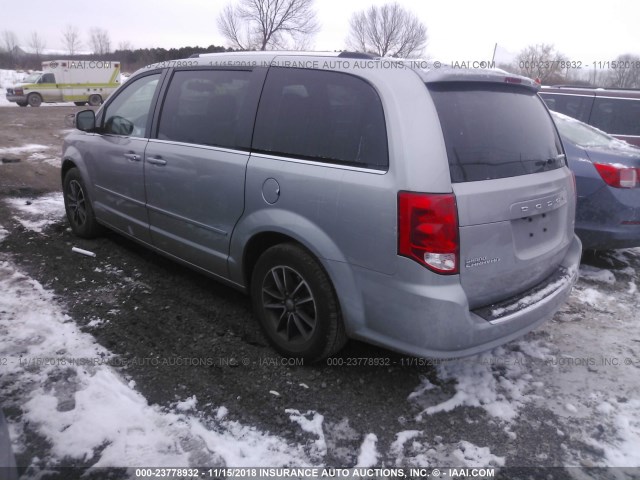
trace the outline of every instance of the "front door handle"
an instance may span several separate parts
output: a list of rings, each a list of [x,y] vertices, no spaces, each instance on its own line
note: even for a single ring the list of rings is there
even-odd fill
[[[133,153],[125,153],[124,156],[126,159],[133,162],[136,161],[136,162],[141,160],[141,156]]]
[[[151,164],[161,166],[163,166],[167,164],[166,160],[163,159],[159,157],[147,157],[146,161]]]

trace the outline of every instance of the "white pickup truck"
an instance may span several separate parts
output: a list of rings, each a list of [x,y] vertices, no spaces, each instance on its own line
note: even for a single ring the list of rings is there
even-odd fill
[[[37,107],[43,103],[72,102],[79,106],[87,104],[94,106],[100,105],[120,84],[120,62],[103,60],[55,60],[43,62],[42,71],[32,73],[22,82],[7,88],[6,99],[11,102],[15,102],[22,107],[30,106]]]

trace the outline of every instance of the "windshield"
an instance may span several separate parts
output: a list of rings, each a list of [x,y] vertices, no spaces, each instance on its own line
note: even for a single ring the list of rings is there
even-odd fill
[[[437,110],[445,139],[452,182],[476,181],[511,177],[552,170],[565,165],[561,144],[552,122],[542,101],[534,91],[519,86],[477,82],[448,82],[428,84],[429,89]]]
[[[23,80],[23,83],[36,83],[40,77],[41,77],[42,73],[33,73],[29,75]]]
[[[552,116],[561,135],[577,145],[583,147],[608,147],[612,148],[619,147],[622,142],[614,138],[599,130],[568,116],[552,112]]]

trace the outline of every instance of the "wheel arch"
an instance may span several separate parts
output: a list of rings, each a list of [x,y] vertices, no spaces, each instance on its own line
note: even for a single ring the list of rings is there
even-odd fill
[[[316,225],[307,219],[292,212],[280,211],[276,215],[274,210],[262,210],[246,217],[239,224],[234,231],[231,241],[229,261],[229,274],[232,281],[245,286],[246,291],[250,293],[250,279],[257,260],[268,248],[281,243],[294,243],[305,249],[317,260],[328,276],[337,296],[346,330],[348,335],[358,324],[364,323],[364,306],[362,294],[356,283],[352,267],[332,239]]]

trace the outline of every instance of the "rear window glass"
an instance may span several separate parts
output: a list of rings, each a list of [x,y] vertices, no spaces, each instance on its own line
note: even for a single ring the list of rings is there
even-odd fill
[[[503,178],[542,172],[562,167],[565,163],[560,141],[551,119],[540,98],[531,90],[513,85],[500,85],[469,82],[443,83],[428,84],[440,119],[446,145],[452,182],[458,183]]]

